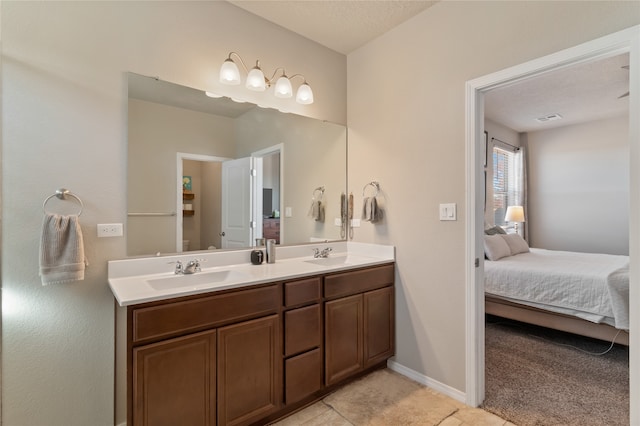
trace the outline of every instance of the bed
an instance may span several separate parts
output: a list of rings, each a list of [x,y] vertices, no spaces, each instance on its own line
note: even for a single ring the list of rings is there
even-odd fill
[[[485,307],[486,313],[525,322],[600,339],[628,345],[629,311],[629,260],[627,256],[560,251],[530,248],[520,236],[514,234],[485,236]]]

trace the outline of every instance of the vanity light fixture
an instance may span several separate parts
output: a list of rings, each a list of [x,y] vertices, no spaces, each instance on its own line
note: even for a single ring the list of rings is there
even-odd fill
[[[266,78],[260,66],[259,60],[256,60],[256,65],[249,71],[239,54],[235,52],[230,52],[227,59],[223,63],[220,70],[219,80],[222,84],[231,85],[239,85],[241,81],[240,72],[238,67],[232,56],[237,59],[247,74],[245,85],[247,89],[255,91],[264,91],[273,85],[275,80],[274,95],[279,98],[289,98],[293,96],[293,90],[291,82],[295,77],[299,77],[303,79],[303,83],[298,87],[296,94],[296,102],[305,105],[313,103],[314,101],[313,93],[303,74],[296,74],[291,76],[287,76],[284,68],[280,67],[275,70],[271,78]],[[281,70],[281,74],[276,81],[276,76]]]

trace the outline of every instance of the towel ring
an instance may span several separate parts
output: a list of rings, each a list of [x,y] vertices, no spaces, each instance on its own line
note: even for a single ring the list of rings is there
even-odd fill
[[[51,195],[44,200],[42,207],[45,214],[48,213],[46,209],[46,204],[51,198],[56,197],[61,200],[66,200],[68,196],[74,198],[78,202],[80,206],[80,211],[76,214],[79,216],[81,215],[84,207],[82,200],[76,195],[72,193],[66,188],[61,188],[56,190],[55,194]]]
[[[313,192],[312,197],[314,200],[318,200],[316,197],[316,193],[319,192],[320,192],[320,198],[321,200],[323,196],[325,191],[325,187],[324,186],[320,186],[320,187],[315,188]]]
[[[365,193],[365,192],[368,186],[371,186],[375,188],[375,194],[372,196],[376,197],[378,194],[380,190],[380,186],[379,182],[375,181],[373,181],[371,182],[366,184],[363,188],[362,194],[364,197]]]

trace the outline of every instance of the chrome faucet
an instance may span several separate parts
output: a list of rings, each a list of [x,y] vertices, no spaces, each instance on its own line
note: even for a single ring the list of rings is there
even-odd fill
[[[330,247],[328,247],[321,250],[317,248],[314,249],[314,258],[327,258],[332,250],[332,248]]]
[[[201,270],[200,265],[200,261],[199,259],[195,259],[190,261],[189,261],[183,270],[183,274],[191,274],[202,271]]]
[[[176,264],[174,272],[176,275],[189,274],[193,274],[201,271],[200,263],[200,259],[195,259],[190,261],[185,265],[179,260],[175,262],[170,262]]]

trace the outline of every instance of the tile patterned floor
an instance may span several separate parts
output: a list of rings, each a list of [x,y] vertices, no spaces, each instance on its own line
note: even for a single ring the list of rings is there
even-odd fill
[[[278,426],[394,426],[398,425],[433,426],[515,426],[511,423],[481,409],[469,407],[388,369],[384,369],[368,375],[346,386],[327,396],[322,400],[273,425]]]

